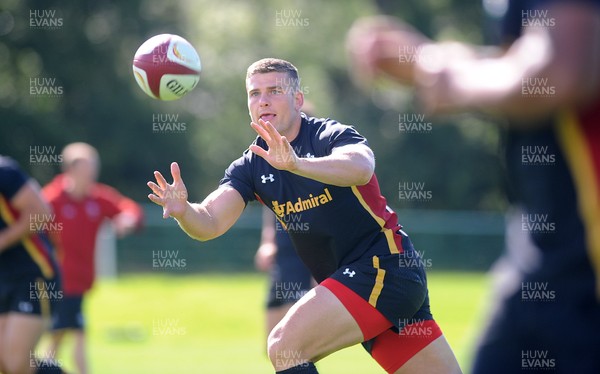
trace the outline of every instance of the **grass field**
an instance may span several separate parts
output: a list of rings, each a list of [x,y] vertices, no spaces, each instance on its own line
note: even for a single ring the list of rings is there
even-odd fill
[[[263,274],[214,274],[187,276],[171,276],[158,274],[125,276],[113,281],[99,281],[84,306],[87,315],[89,356],[92,374],[134,374],[171,373],[244,374],[273,372],[265,354],[265,338],[263,330],[263,303],[267,280]],[[452,273],[430,272],[429,283],[433,313],[453,348],[465,373],[469,372],[469,366],[473,345],[481,324],[483,300],[488,289],[487,277],[480,273]],[[319,371],[326,374],[384,373],[359,345],[336,353],[318,363]],[[68,341],[58,358],[64,367],[72,370],[73,366],[70,356],[72,342]]]

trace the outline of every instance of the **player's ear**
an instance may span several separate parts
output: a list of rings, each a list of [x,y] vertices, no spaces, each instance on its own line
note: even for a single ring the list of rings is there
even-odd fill
[[[298,90],[295,94],[295,107],[296,111],[300,111],[304,103],[304,95],[302,91],[303,90]]]

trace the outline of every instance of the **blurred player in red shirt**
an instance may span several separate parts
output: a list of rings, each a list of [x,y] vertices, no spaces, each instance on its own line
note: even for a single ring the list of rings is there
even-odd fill
[[[74,331],[76,339],[75,344],[74,358],[80,374],[87,373],[85,349],[84,322],[82,312],[83,295],[92,287],[95,276],[95,244],[98,231],[105,219],[109,219],[113,222],[116,233],[120,237],[129,234],[142,224],[143,214],[141,207],[131,199],[125,197],[111,187],[97,182],[100,161],[96,149],[85,143],[73,143],[66,146],[62,152],[63,162],[63,173],[57,176],[43,188],[43,193],[54,209],[57,221],[62,223],[63,230],[57,232],[54,238],[59,252],[59,264],[63,277],[64,297],[53,310],[53,352],[57,351],[65,333],[69,330]]]

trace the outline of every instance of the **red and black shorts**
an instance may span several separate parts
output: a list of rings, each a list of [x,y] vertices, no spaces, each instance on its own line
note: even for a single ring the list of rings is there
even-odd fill
[[[342,267],[320,284],[335,294],[354,318],[362,331],[364,339],[363,346],[387,372],[392,373],[399,369],[412,357],[443,334],[431,315],[424,264],[406,234],[402,233],[403,253],[372,256]]]

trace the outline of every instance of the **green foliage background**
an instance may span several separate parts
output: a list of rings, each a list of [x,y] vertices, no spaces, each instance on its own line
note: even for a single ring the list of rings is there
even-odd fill
[[[402,17],[430,36],[482,42],[480,0],[381,1],[377,4],[361,0],[282,0],[163,1],[159,0],[102,1],[30,1],[4,0],[0,6],[0,152],[14,157],[44,185],[59,170],[59,166],[30,163],[30,146],[54,146],[57,153],[70,141],[87,141],[99,149],[103,163],[101,181],[111,184],[139,201],[143,201],[148,192],[145,182],[152,178],[152,170],[167,171],[170,161],[179,161],[192,199],[200,200],[215,187],[229,163],[240,155],[255,136],[249,125],[244,86],[245,68],[254,61],[267,55],[291,60],[300,70],[302,87],[308,100],[315,104],[317,114],[353,125],[368,138],[377,158],[377,173],[383,192],[393,207],[401,208],[498,210],[504,207],[499,150],[499,131],[484,119],[473,116],[426,119],[434,125],[431,132],[411,134],[399,131],[399,114],[420,114],[412,104],[410,91],[390,84],[382,84],[368,92],[357,89],[349,79],[344,43],[346,31],[356,18],[385,11]],[[133,53],[144,40],[158,33],[181,34],[195,46],[202,58],[203,71],[199,85],[190,95],[176,102],[160,102],[146,97],[135,83],[131,71]],[[427,201],[408,201],[397,198],[399,182],[422,182],[434,197]],[[38,77],[55,78],[65,93],[57,97],[42,97],[30,94],[30,80]],[[30,11],[53,10],[63,21],[61,27],[53,29],[30,27]],[[182,132],[152,132],[153,115],[174,114],[187,128]],[[286,15],[302,25],[284,26]]]

